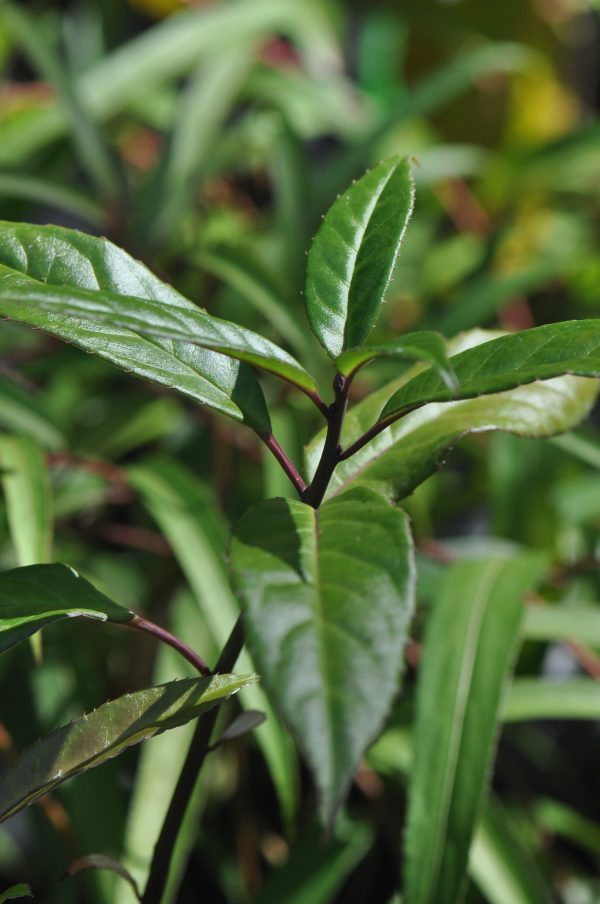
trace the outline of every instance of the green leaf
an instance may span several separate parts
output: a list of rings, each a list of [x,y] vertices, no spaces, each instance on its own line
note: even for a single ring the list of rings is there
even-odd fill
[[[0,653],[8,649],[53,622],[70,617],[84,617],[102,621],[125,623],[134,618],[134,613],[118,605],[95,589],[90,583],[67,566],[58,564],[46,565],[42,564],[13,569],[0,574]]]
[[[17,553],[18,564],[22,566],[47,563],[51,557],[52,536],[53,526],[51,488],[44,455],[36,441],[29,436],[14,436],[2,435],[0,439],[0,466],[10,531]]]
[[[198,606],[218,649],[223,647],[239,614],[239,605],[230,587],[224,561],[227,526],[219,514],[212,494],[204,484],[181,464],[165,458],[151,458],[128,469],[129,480],[171,546],[193,592]],[[256,731],[255,736],[264,756],[277,792],[284,822],[290,828],[297,803],[296,759],[293,742],[275,715],[261,687],[252,685],[242,691],[241,702],[244,707],[266,711],[267,719]],[[241,670],[254,670],[254,665],[244,651],[237,661]]]
[[[44,178],[11,172],[0,172],[0,196],[33,201],[37,204],[51,207],[87,222],[92,226],[101,229],[103,222],[103,212],[101,206],[84,194],[69,187]]]
[[[361,489],[323,506],[317,511],[296,500],[273,499],[253,507],[235,527],[230,553],[235,586],[244,607],[248,644],[272,699],[294,731],[315,776],[321,794],[322,814],[330,821],[343,798],[365,748],[380,729],[398,689],[408,625],[413,610],[414,572],[411,543],[405,514],[388,506],[378,495]]]
[[[573,428],[589,414],[599,393],[597,380],[566,376],[547,381],[522,386],[505,393],[470,400],[441,404],[430,404],[392,424],[354,455],[337,466],[328,491],[329,498],[357,484],[368,486],[395,500],[404,498],[435,471],[444,458],[445,452],[468,434],[500,430],[531,438],[547,437]],[[342,435],[342,444],[347,447],[372,425],[385,400],[405,381],[406,376],[376,392],[348,411]],[[307,472],[313,474],[322,444],[322,435],[318,435],[307,450]],[[476,339],[485,333],[476,331],[466,336]]]
[[[531,605],[526,608],[522,629],[523,639],[545,641],[559,641],[567,639],[574,639],[593,646],[600,646],[600,607],[593,605],[587,606],[567,604],[563,605]]]
[[[74,304],[72,315],[60,317],[49,299],[81,295],[87,299],[126,296],[135,304],[151,298],[153,306],[165,311],[184,312],[205,317],[196,306],[153,275],[146,267],[106,240],[54,226],[35,226],[5,222],[0,225],[0,312],[58,336],[100,356],[125,370],[167,386],[238,421],[244,421],[258,431],[269,432],[270,424],[263,395],[257,380],[250,369],[220,354],[190,345],[188,341],[151,340],[125,329],[117,328],[95,318],[93,325]]]
[[[432,365],[447,386],[452,389],[457,389],[457,383],[450,363],[447,358],[445,341],[442,335],[433,331],[424,331],[406,334],[398,338],[382,344],[355,349],[350,349],[338,357],[335,362],[338,371],[347,377],[353,375],[360,367],[368,362],[380,357],[397,357],[412,361],[424,361]]]
[[[29,435],[34,438],[44,447],[54,451],[64,447],[65,440],[56,424],[52,422],[39,399],[23,387],[0,377],[0,425],[11,431]]]
[[[452,357],[451,361],[459,387],[454,393],[433,369],[417,376],[394,394],[382,411],[379,421],[391,420],[425,403],[450,401],[506,391],[521,385],[566,374],[593,377],[600,376],[600,320],[570,321],[543,326],[493,339]]]
[[[514,722],[541,719],[583,719],[600,720],[600,685],[595,679],[577,678],[566,681],[557,681],[523,678],[519,678],[513,683],[504,705],[502,717],[507,722]]]
[[[519,557],[464,561],[449,569],[427,626],[417,692],[414,768],[410,789],[406,844],[405,897],[412,904],[455,904],[460,900],[470,844],[486,788],[502,693],[513,656],[523,609],[523,596],[541,576],[545,563],[539,555],[523,555]]]
[[[256,680],[255,676],[218,675],[208,678],[180,680],[122,696],[103,705],[66,726],[60,728],[27,749],[0,779],[0,821],[4,820],[38,799],[69,778],[101,764],[129,747],[158,733],[185,724],[225,700],[240,689]]]
[[[0,894],[0,904],[3,904],[8,901],[26,897],[33,897],[30,887],[26,883],[21,883],[11,887]]]
[[[395,157],[379,164],[354,184],[335,202],[326,215],[310,249],[308,260],[305,301],[307,313],[313,331],[330,356],[335,358],[343,351],[363,344],[375,322],[386,291],[413,206],[413,187],[408,160]]]
[[[469,873],[489,904],[548,904],[554,900],[529,847],[523,841],[510,815],[497,798],[492,797],[483,813],[469,853]]]

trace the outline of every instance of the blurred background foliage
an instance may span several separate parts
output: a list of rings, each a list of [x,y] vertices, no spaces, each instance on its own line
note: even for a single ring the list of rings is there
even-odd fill
[[[600,317],[600,20],[595,3],[578,0],[340,2],[336,0],[74,0],[63,2],[0,3],[0,215],[3,219],[62,224],[110,237],[210,311],[265,333],[286,346],[324,380],[329,369],[303,318],[301,292],[306,248],[330,201],[369,165],[394,152],[415,156],[417,206],[375,338],[430,327],[450,336],[473,327],[523,328],[562,319]],[[47,559],[68,561],[117,600],[169,625],[210,659],[236,618],[223,551],[230,522],[263,495],[290,495],[290,486],[250,433],[43,335],[7,322],[0,325],[0,451],[4,492],[0,506],[0,561],[3,568]],[[252,736],[232,742],[209,761],[182,840],[167,900],[242,903],[391,902],[397,883],[421,614],[402,699],[359,773],[347,808],[332,838],[323,839],[315,824],[314,792],[274,716]],[[600,676],[600,579],[600,430],[598,416],[575,433],[546,443],[499,435],[470,437],[449,455],[445,467],[406,501],[418,541],[422,612],[431,604],[448,561],[510,544],[547,550],[554,564],[544,597],[556,621],[527,620],[519,676]],[[469,902],[600,902],[599,690],[590,721],[545,721],[535,718],[507,725],[501,735],[491,797],[472,852]],[[27,878],[41,902],[131,902],[129,887],[105,872],[57,882],[72,858],[97,851],[121,860],[142,879],[190,730],[182,727],[77,780],[0,828],[0,887]],[[185,665],[141,638],[82,624],[63,624],[47,632],[42,649],[18,648],[1,658],[0,756],[5,762],[39,735],[127,689],[185,674]],[[268,382],[276,435],[297,461],[318,423],[304,397]],[[356,380],[356,398],[397,372],[398,363],[375,364]],[[580,639],[571,639],[570,607],[590,614]]]

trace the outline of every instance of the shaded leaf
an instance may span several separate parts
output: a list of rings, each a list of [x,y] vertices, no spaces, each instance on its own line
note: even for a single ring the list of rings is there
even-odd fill
[[[330,821],[342,800],[365,748],[379,731],[398,688],[409,621],[413,610],[414,574],[411,542],[405,513],[390,507],[377,494],[361,489],[323,506],[317,511],[299,501],[273,499],[253,507],[235,527],[230,553],[235,586],[244,607],[248,644],[272,699],[293,729],[315,775],[325,818]]]
[[[96,319],[93,324],[78,311],[72,316],[59,317],[48,301],[47,311],[43,304],[56,293],[81,293],[88,298],[123,295],[137,300],[150,299],[161,309],[200,313],[198,308],[169,286],[159,280],[142,264],[106,240],[56,226],[41,227],[5,222],[0,226],[0,312],[51,333],[107,360],[125,370],[167,386],[238,421],[245,421],[256,429],[268,432],[270,424],[263,395],[257,380],[250,369],[220,354],[182,342],[145,338],[131,331],[113,326]]]
[[[58,450],[64,446],[65,440],[56,424],[52,422],[40,401],[24,388],[10,381],[0,377],[0,424],[9,430],[32,436],[43,446],[51,450]]]
[[[486,788],[502,693],[514,653],[523,607],[523,596],[543,574],[545,560],[536,554],[517,557],[464,561],[450,568],[427,625],[417,693],[414,766],[410,788],[406,843],[405,898],[413,904],[456,904],[460,899],[471,841]]]
[[[582,320],[551,324],[496,338],[455,355],[451,359],[459,388],[453,392],[433,369],[417,376],[392,396],[381,413],[379,421],[390,420],[425,403],[450,401],[506,391],[521,385],[566,374],[594,377],[600,376],[600,320]]]
[[[180,726],[197,717],[256,680],[256,676],[219,675],[208,678],[184,679],[125,695],[103,705],[66,726],[60,728],[27,749],[0,779],[0,821],[4,820],[33,802],[69,778],[96,766],[119,754],[128,747],[163,731]]]
[[[264,713],[256,710],[248,710],[238,715],[227,727],[220,736],[210,747],[214,749],[234,739],[245,735],[251,732],[265,721],[266,717]]]
[[[422,331],[404,335],[385,343],[346,351],[336,359],[336,366],[339,372],[346,376],[354,374],[363,364],[380,357],[396,357],[411,361],[423,361],[431,364],[447,386],[452,389],[457,389],[457,382],[452,370],[452,366],[447,358],[445,341],[442,335],[433,331]]]
[[[413,187],[408,160],[394,157],[376,166],[348,189],[333,205],[326,215],[309,251],[305,297],[307,314],[313,331],[332,358],[344,351],[363,344],[375,322],[387,288],[413,204]]]
[[[152,458],[128,469],[129,480],[140,494],[143,503],[169,542],[191,588],[217,648],[223,647],[239,615],[239,605],[230,587],[224,561],[227,526],[216,510],[215,500],[206,486],[183,465],[166,458]],[[245,708],[265,710],[267,720],[257,728],[255,736],[267,763],[278,797],[284,822],[290,827],[297,803],[297,764],[293,741],[274,713],[261,687],[253,685],[241,691],[240,700]],[[254,665],[244,650],[238,660],[238,668],[244,671],[254,670]]]
[[[66,565],[54,564],[50,565],[33,565],[6,571],[0,574],[0,653],[54,622],[68,617],[84,617],[102,621],[125,623],[134,618],[134,613],[118,605],[98,591],[75,571]]]

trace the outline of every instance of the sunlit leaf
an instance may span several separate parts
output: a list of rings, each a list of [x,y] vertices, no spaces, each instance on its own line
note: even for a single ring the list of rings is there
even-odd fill
[[[354,184],[335,202],[326,215],[309,251],[305,297],[307,314],[313,330],[321,343],[333,358],[342,352],[363,344],[375,322],[386,291],[413,206],[413,187],[408,159],[392,158],[375,167]]]

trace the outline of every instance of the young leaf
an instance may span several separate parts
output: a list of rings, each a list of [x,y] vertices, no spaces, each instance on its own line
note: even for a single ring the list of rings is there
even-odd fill
[[[0,290],[0,312],[48,332],[98,355],[125,370],[167,386],[238,421],[246,422],[259,432],[270,432],[270,423],[262,390],[250,368],[220,354],[184,342],[146,338],[128,330],[109,325],[96,319],[93,325],[82,315],[58,316],[55,308],[42,306],[44,298],[69,287],[75,295],[79,291],[154,300],[163,309],[200,313],[198,308],[170,287],[158,279],[142,264],[106,240],[55,226],[43,227],[4,222],[0,224],[0,262],[6,283]],[[17,290],[19,299],[10,301],[11,287]]]
[[[398,688],[408,625],[413,610],[414,570],[411,545],[406,516],[373,493],[360,489],[316,510],[296,500],[273,499],[253,507],[235,527],[231,548],[231,563],[236,589],[245,609],[245,621],[249,647],[273,701],[297,735],[298,741],[314,772],[321,795],[322,813],[330,821],[342,800],[365,748],[379,731]]]
[[[464,399],[506,391],[521,385],[566,374],[593,377],[600,377],[600,321],[592,319],[551,324],[500,337],[460,353],[450,359],[458,384],[458,390],[451,390],[435,371],[431,370],[417,376],[394,394],[382,411],[379,421],[392,420],[425,403]]]
[[[413,206],[413,187],[408,160],[394,157],[379,164],[348,189],[330,208],[312,244],[308,259],[305,300],[307,313],[313,331],[330,356],[335,358],[344,351],[363,344],[375,322],[386,291]]]
[[[362,366],[370,361],[380,357],[396,357],[411,361],[424,361],[430,364],[448,387],[454,391],[458,386],[450,363],[447,357],[445,340],[442,335],[433,331],[421,331],[407,334],[383,344],[351,349],[338,356],[335,363],[338,371],[347,377],[352,376]]]
[[[405,898],[413,904],[456,904],[460,899],[471,840],[486,787],[502,693],[512,658],[523,608],[523,596],[541,576],[546,562],[538,555],[524,555],[519,557],[464,561],[450,568],[427,626],[417,694],[414,767],[410,788],[406,846]]]
[[[368,486],[396,500],[404,498],[437,469],[447,451],[468,434],[499,430],[530,438],[547,437],[573,428],[588,415],[598,397],[598,384],[596,380],[566,376],[547,381],[522,386],[508,392],[459,402],[429,405],[395,422],[352,456],[338,465],[329,486],[329,498],[357,484]],[[390,389],[385,388],[348,411],[342,442],[346,447],[373,423],[375,405],[381,405]],[[307,471],[312,474],[321,444],[320,436],[309,446]]]
[[[18,564],[22,566],[45,563],[50,560],[53,528],[51,488],[44,455],[38,444],[31,437],[2,435],[0,439],[0,470],[7,508],[7,515],[11,536],[17,552]]]
[[[128,747],[163,731],[180,726],[197,717],[256,680],[256,676],[219,675],[208,678],[184,679],[122,696],[105,704],[68,725],[60,728],[27,749],[0,779],[0,823],[33,802],[69,778],[96,766],[119,754]]]
[[[7,571],[0,574],[0,653],[54,622],[69,617],[84,617],[98,620],[125,623],[134,618],[134,613],[118,605],[102,594],[72,569],[64,565],[54,564],[50,565],[32,565]]]

